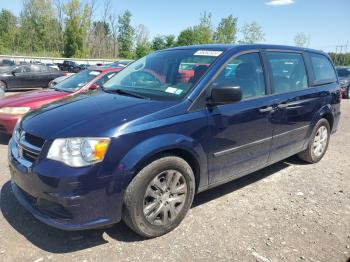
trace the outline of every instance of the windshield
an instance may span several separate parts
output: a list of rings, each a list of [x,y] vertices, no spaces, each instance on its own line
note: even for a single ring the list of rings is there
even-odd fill
[[[350,77],[350,68],[338,68],[337,71],[339,77]]]
[[[206,72],[209,67],[222,52],[219,50],[187,50],[172,50],[157,52],[149,55],[131,64],[104,84],[104,90],[108,92],[128,91],[146,98],[160,100],[178,100],[185,96],[188,92]]]
[[[71,76],[63,81],[54,86],[55,90],[57,90],[67,92],[74,92],[80,89],[93,79],[97,77],[97,76],[101,74],[101,71],[95,70],[85,70]]]

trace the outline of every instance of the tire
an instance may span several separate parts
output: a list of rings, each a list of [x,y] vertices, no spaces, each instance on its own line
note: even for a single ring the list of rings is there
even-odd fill
[[[5,82],[1,81],[0,82],[0,92],[4,94],[7,90],[7,84]]]
[[[136,176],[131,182],[127,188],[124,198],[124,204],[122,217],[124,222],[134,231],[141,236],[149,238],[157,237],[165,234],[176,228],[181,222],[191,207],[195,191],[195,180],[193,172],[189,164],[182,158],[175,156],[162,156],[145,166]],[[175,202],[183,200],[181,203]]]
[[[55,84],[54,81],[55,80],[53,80],[49,82],[47,86],[47,88],[53,88]]]
[[[330,127],[329,122],[325,119],[323,118],[318,121],[313,130],[308,146],[306,150],[298,154],[298,157],[302,160],[309,163],[316,163],[320,161],[323,157],[325,154],[327,150],[330,138]],[[322,132],[327,132],[326,134]],[[318,143],[315,141],[319,141]],[[321,145],[318,147],[316,146]]]
[[[348,87],[347,87],[345,95],[345,98],[348,99],[350,98],[350,86]]]

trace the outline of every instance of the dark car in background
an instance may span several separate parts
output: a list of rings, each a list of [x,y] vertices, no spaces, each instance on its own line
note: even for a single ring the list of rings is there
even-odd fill
[[[342,93],[345,98],[349,99],[350,97],[350,67],[343,66],[341,67],[337,67],[336,69],[339,79],[339,81]]]
[[[3,59],[1,60],[0,61],[0,71],[6,70],[8,68],[16,64],[15,63],[13,60],[9,59]]]
[[[76,73],[82,70],[83,69],[85,69],[85,67],[82,68],[80,65],[73,61],[69,60],[64,60],[64,62],[62,63],[57,63],[57,67],[58,66],[60,70],[67,72],[74,73]]]
[[[190,208],[195,194],[241,177],[296,154],[307,163],[315,163],[321,160],[326,153],[331,134],[336,131],[340,117],[340,89],[334,66],[328,55],[320,51],[293,47],[266,45],[204,45],[174,48],[153,53],[129,65],[104,84],[101,91],[72,97],[47,105],[24,116],[17,125],[9,144],[9,162],[13,192],[21,204],[40,220],[52,226],[67,230],[75,230],[102,227],[124,220],[129,227],[142,236],[153,237],[162,235],[176,228],[181,222]],[[184,63],[195,64],[193,77],[185,79],[179,76]]]
[[[7,91],[13,89],[17,89],[36,88],[40,87],[44,88],[48,87],[49,82],[56,78],[64,75],[63,72],[50,67],[43,64],[26,64],[24,65],[16,65],[8,68],[7,70],[0,72],[0,89]]]
[[[121,61],[116,61],[112,63],[108,64],[104,65],[106,66],[111,67],[125,67],[127,66],[135,60],[119,60]]]

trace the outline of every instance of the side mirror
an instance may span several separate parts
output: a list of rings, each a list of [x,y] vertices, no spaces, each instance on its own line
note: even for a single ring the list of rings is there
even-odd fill
[[[242,95],[241,91],[240,86],[218,86],[213,88],[211,92],[211,96],[209,101],[209,105],[217,105],[228,104],[240,101],[242,99]]]
[[[16,76],[17,71],[16,73],[16,71],[13,71],[11,72],[13,76]]]
[[[98,89],[100,86],[98,84],[94,83],[95,84],[91,84],[88,89],[89,90],[91,91],[94,90]]]

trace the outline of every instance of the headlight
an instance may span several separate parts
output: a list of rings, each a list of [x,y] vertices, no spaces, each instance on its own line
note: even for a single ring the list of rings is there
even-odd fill
[[[86,166],[100,162],[104,159],[105,154],[108,148],[110,142],[110,138],[67,138],[63,139],[55,139],[50,148],[48,154],[46,158],[62,162],[70,166],[75,167],[81,167]]]
[[[30,111],[30,107],[2,107],[4,108],[0,108],[0,113],[11,114],[18,115],[22,115]]]

